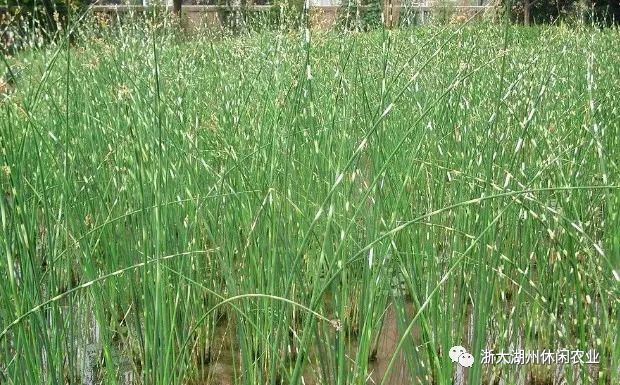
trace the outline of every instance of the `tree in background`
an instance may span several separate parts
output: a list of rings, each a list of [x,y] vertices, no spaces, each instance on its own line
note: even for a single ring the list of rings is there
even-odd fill
[[[32,21],[36,20],[40,27],[49,32],[53,32],[66,25],[68,16],[70,11],[74,11],[88,4],[90,0],[6,0],[3,5],[5,5],[10,9],[19,9],[21,16],[25,17]]]
[[[590,1],[591,5],[591,11],[594,18],[596,20],[600,23],[604,23],[607,25],[615,24],[616,25],[620,24],[620,1],[616,0],[601,0],[597,1]]]
[[[0,35],[5,36],[11,36],[10,47],[4,46],[4,50],[13,52],[27,46],[36,46],[48,41],[59,32],[65,30],[68,23],[70,14],[77,13],[80,9],[88,4],[90,0],[0,0],[0,6],[4,6],[5,12],[0,18]],[[6,43],[4,38],[1,43]]]
[[[561,19],[570,19],[609,25],[613,23],[617,23],[620,19],[620,2],[617,0],[504,0],[504,5],[509,5],[510,16],[514,22],[520,22],[526,25],[546,23],[551,23]]]
[[[382,23],[382,0],[343,0],[339,15],[339,25],[346,30],[364,31],[379,27]]]

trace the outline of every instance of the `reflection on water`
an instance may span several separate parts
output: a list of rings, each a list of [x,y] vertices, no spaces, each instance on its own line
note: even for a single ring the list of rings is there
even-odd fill
[[[588,367],[585,381],[579,377],[580,370],[575,368],[571,371],[567,368],[556,365],[528,367],[484,367],[481,374],[482,378],[480,383],[484,385],[535,385],[568,384],[583,385],[596,382],[598,366]],[[202,368],[202,380],[194,385],[232,385],[241,382],[239,347],[235,347],[234,328],[225,323],[217,327],[207,362]],[[369,359],[367,376],[365,381],[367,385],[380,384],[385,376],[398,344],[414,313],[413,306],[408,302],[403,308],[406,314],[397,315],[397,307],[390,305],[385,312],[381,329]],[[422,331],[416,322],[402,350],[398,353],[384,383],[391,385],[433,385],[439,382],[432,377],[430,368],[424,367],[422,363],[431,361],[428,356],[428,346],[422,345]],[[335,365],[330,361],[336,353],[313,351],[309,355],[300,383],[305,385],[334,384]],[[468,370],[456,365],[452,365],[447,372],[449,377],[444,379],[445,383],[453,385],[468,385]],[[463,322],[463,341],[469,346],[472,340],[474,318],[470,304]],[[350,373],[352,373],[359,347],[355,336],[348,336],[346,352]],[[322,339],[322,349],[328,349],[329,343]],[[276,385],[285,385],[287,380],[279,379]],[[363,383],[364,381],[354,381],[350,378],[346,383]],[[442,361],[443,357],[438,347],[436,352]],[[522,346],[522,337],[517,340],[517,345]],[[328,337],[335,341],[335,335]],[[509,371],[514,372],[507,377]],[[566,382],[569,377],[573,381]],[[492,347],[492,341],[487,342]]]
[[[234,337],[235,329],[226,323],[218,326],[211,344],[212,348],[209,352],[207,362],[202,369],[202,380],[201,385],[233,385],[235,376],[239,377],[240,357],[239,349],[235,346]],[[409,325],[400,324],[394,306],[388,306],[384,316],[382,328],[372,352],[368,364],[367,384],[379,384],[385,375],[404,330]],[[420,374],[412,375],[405,359],[405,352],[403,351],[398,354],[386,380],[385,384],[396,385],[426,384],[431,382],[425,381]],[[325,369],[320,367],[319,360],[320,352],[314,351],[309,354],[308,362],[302,375],[302,383],[306,385],[312,385],[329,383],[321,373],[326,371],[333,376],[334,368]],[[357,337],[349,336],[347,343],[347,360],[350,365],[348,369],[352,371],[358,349]],[[411,333],[412,341],[420,342],[420,332],[418,327],[414,327]],[[407,313],[412,313],[413,307],[409,303],[405,307]],[[411,340],[407,341],[409,348],[412,348]]]

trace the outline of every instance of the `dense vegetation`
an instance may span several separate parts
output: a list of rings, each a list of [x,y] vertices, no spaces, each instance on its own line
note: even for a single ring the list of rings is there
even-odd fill
[[[620,20],[620,3],[616,0],[510,0],[502,0],[503,4],[509,7],[513,21],[531,24],[552,23],[561,20],[586,21],[600,26],[605,25],[617,24]]]
[[[134,23],[111,27],[102,22],[73,44],[51,45],[6,59],[6,64],[23,72],[0,101],[0,382],[9,384],[118,383],[121,372],[143,384],[227,383],[217,365],[221,351],[229,350],[230,381],[241,384],[365,384],[368,379],[396,384],[384,370],[401,367],[402,383],[451,384],[456,368],[446,353],[452,345],[464,345],[477,356],[476,364],[465,372],[470,384],[491,383],[499,377],[508,383],[540,384],[562,376],[570,384],[618,384],[620,361],[620,215],[620,55],[617,30],[500,27],[492,25],[437,27],[355,34],[328,32],[265,32],[232,39],[180,38],[164,24]],[[480,350],[506,351],[520,349],[595,349],[600,355],[600,365],[548,366],[480,365]],[[396,319],[396,342],[387,354],[376,348],[390,310]],[[377,360],[384,360],[383,372],[371,373]]]

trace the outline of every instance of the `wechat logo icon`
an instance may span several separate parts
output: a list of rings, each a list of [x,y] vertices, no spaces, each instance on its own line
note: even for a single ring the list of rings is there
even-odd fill
[[[467,352],[465,348],[461,346],[453,346],[449,351],[449,356],[452,362],[458,362],[462,366],[468,368],[472,366],[474,362],[474,356]]]

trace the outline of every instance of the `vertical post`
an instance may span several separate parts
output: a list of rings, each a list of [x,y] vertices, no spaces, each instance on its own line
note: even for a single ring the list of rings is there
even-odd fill
[[[172,0],[172,11],[175,16],[180,17],[181,15],[182,4],[182,0]]]
[[[531,4],[530,0],[525,0],[524,3],[524,25],[529,26],[531,23],[530,11],[531,9]]]
[[[386,0],[384,3],[384,8],[387,12],[387,16],[385,20],[387,23],[389,29],[396,27],[400,23],[400,15],[403,3],[402,0]]]
[[[361,30],[362,18],[361,12],[362,0],[356,0],[356,8],[355,27],[355,31],[358,32]]]
[[[383,22],[386,27],[386,28],[391,29],[393,26],[393,13],[392,0],[385,0],[383,3]]]

